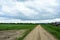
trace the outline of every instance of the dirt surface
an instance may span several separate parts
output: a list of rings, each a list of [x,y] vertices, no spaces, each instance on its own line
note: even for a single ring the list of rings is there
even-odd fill
[[[55,36],[53,36],[48,32],[39,25],[29,33],[24,39],[25,40],[55,40],[57,39],[53,37]]]
[[[20,37],[22,37],[24,32],[26,31],[24,30],[6,30],[4,31],[0,31],[0,40],[15,40]]]

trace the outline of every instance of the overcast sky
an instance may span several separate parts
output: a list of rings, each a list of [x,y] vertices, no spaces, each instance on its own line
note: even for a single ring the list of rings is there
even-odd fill
[[[13,19],[20,20],[50,20],[58,18],[60,18],[60,0],[0,0],[0,21],[3,20],[9,20]]]

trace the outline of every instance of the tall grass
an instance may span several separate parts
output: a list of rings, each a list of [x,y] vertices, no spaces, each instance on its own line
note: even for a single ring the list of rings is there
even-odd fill
[[[43,28],[44,28],[53,35],[59,40],[60,40],[60,26],[56,26],[52,24],[41,24]]]

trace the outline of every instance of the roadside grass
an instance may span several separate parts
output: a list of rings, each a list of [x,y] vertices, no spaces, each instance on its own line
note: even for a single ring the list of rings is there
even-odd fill
[[[56,26],[52,24],[40,24],[40,25],[53,35],[59,40],[60,40],[60,26]]]
[[[0,31],[3,30],[19,30],[24,29],[22,30],[27,29],[27,30],[28,31],[24,32],[23,37],[18,38],[17,40],[23,40],[26,35],[32,30],[34,29],[32,28],[35,28],[37,24],[9,24],[5,23],[7,24],[0,24]]]

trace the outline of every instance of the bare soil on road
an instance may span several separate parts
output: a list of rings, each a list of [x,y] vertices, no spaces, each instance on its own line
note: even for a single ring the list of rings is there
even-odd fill
[[[0,31],[0,40],[16,40],[24,35],[22,34],[27,30],[4,30]]]
[[[31,31],[24,39],[25,40],[58,40],[52,35],[39,25]]]

